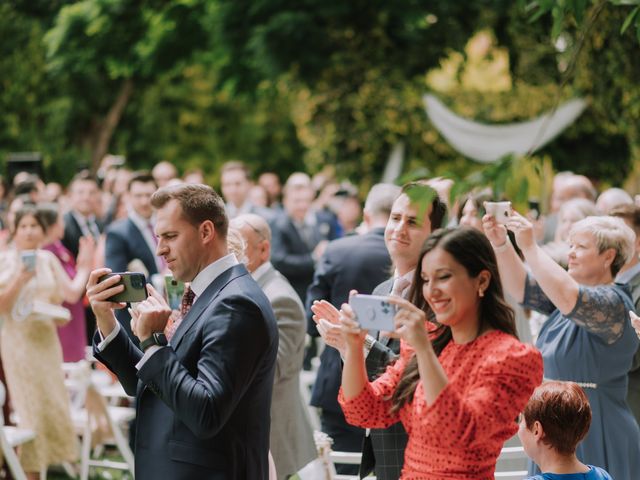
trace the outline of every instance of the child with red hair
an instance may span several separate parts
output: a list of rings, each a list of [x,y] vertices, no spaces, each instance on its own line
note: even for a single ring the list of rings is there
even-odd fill
[[[590,404],[585,394],[578,384],[573,382],[549,381],[537,387],[524,410],[520,423],[518,434],[526,453],[540,468],[543,473],[530,478],[530,480],[571,480],[575,479],[594,480],[612,480],[611,476],[600,467],[582,464],[576,456],[576,448],[579,443],[588,433],[592,417]]]

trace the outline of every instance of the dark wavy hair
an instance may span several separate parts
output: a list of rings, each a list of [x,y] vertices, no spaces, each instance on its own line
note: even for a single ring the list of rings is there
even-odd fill
[[[435,318],[423,295],[422,262],[427,253],[439,248],[450,254],[458,263],[464,267],[470,277],[475,278],[483,271],[488,271],[491,276],[489,284],[480,302],[478,335],[490,328],[498,330],[517,337],[514,311],[505,301],[495,255],[487,237],[482,233],[470,227],[458,227],[437,230],[428,238],[422,251],[415,271],[413,283],[409,295],[411,302],[423,310],[430,319]],[[415,354],[410,360],[405,369],[396,389],[391,397],[392,404],[391,409],[392,413],[398,412],[403,405],[412,401],[417,384],[420,379],[417,361]],[[435,322],[437,326],[431,337],[433,346],[438,357],[452,338],[451,328]]]

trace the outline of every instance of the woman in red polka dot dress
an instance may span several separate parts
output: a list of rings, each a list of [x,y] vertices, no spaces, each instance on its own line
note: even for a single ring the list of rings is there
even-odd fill
[[[373,383],[368,383],[362,351],[365,332],[359,329],[349,305],[342,305],[341,318],[347,347],[339,400],[349,423],[368,428],[385,428],[401,420],[409,436],[401,478],[428,480],[458,479],[493,480],[496,460],[505,441],[517,432],[516,416],[521,412],[536,386],[541,383],[543,367],[540,353],[533,346],[522,344],[516,337],[513,310],[505,303],[493,250],[483,234],[469,227],[436,231],[428,240],[415,273],[411,303],[393,296],[388,300],[398,306],[394,327],[402,342],[399,360]],[[438,327],[426,321],[429,310],[434,312]]]

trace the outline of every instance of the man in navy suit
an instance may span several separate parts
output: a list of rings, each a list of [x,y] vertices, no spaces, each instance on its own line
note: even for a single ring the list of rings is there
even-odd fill
[[[312,207],[314,193],[309,176],[299,171],[291,175],[285,184],[283,201],[284,211],[271,221],[271,226],[273,238],[271,260],[275,268],[286,277],[298,294],[302,302],[304,302],[307,290],[313,279],[316,262],[322,254],[329,240],[337,238],[336,222],[331,215],[323,211],[315,211]]]
[[[380,283],[389,277],[391,262],[384,240],[384,232],[392,205],[401,188],[390,184],[379,184],[373,186],[367,197],[364,209],[364,222],[369,231],[363,235],[355,235],[335,240],[329,243],[317,267],[313,281],[307,292],[307,333],[313,337],[319,336],[310,308],[315,300],[326,300],[338,309],[348,299],[350,290],[355,289],[362,293],[369,293]],[[324,348],[320,358],[321,362],[312,391],[311,405],[321,409],[322,430],[334,439],[333,448],[338,451],[361,451],[364,433],[363,429],[347,424],[337,400],[341,379],[342,366],[340,354],[335,348]],[[340,466],[338,474],[355,474],[358,470],[357,466]]]
[[[147,280],[149,283],[153,276],[161,273],[164,268],[164,260],[160,257],[156,257],[155,252],[157,245],[157,239],[153,231],[155,223],[151,201],[151,197],[157,189],[157,185],[154,179],[150,174],[138,173],[131,178],[128,184],[127,194],[128,204],[128,214],[127,218],[119,220],[110,225],[106,232],[105,255],[105,266],[115,272],[122,272],[130,270],[129,265],[135,260],[141,262],[145,269]],[[126,309],[116,310],[116,317],[129,336],[137,343],[137,339],[131,332],[130,323],[131,317]]]
[[[80,237],[85,236],[91,236],[97,241],[102,231],[103,226],[100,220],[96,218],[95,213],[100,201],[100,191],[98,185],[97,180],[87,172],[79,172],[72,180],[69,186],[70,204],[71,208],[64,216],[65,229],[62,243],[76,258],[78,254]]]
[[[162,297],[149,285],[149,299],[137,305],[131,328],[140,341],[140,349],[133,344],[113,315],[113,309],[125,306],[108,300],[123,289],[118,275],[99,282],[99,278],[110,271],[105,268],[92,272],[88,285],[88,295],[98,321],[98,330],[94,339],[94,355],[117,375],[127,393],[138,396],[135,475],[137,479],[267,479],[270,424],[269,416],[278,342],[277,325],[268,299],[247,271],[227,249],[226,241],[228,221],[221,198],[207,185],[184,184],[159,189],[152,197],[152,204],[157,210],[156,233],[159,239],[157,253],[164,258],[176,279],[191,283],[183,298],[182,315],[168,332],[174,332],[168,345],[164,333],[171,310]]]

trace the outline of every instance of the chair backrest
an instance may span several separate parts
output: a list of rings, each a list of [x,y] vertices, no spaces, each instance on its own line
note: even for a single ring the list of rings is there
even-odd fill
[[[496,465],[495,480],[521,480],[527,477],[528,473],[526,469],[528,457],[516,437],[507,443],[509,446],[503,447],[497,461]]]
[[[0,449],[5,462],[6,462],[12,475],[15,480],[27,480],[26,475],[14,450],[6,434],[8,430],[19,431],[14,427],[5,427],[3,414],[0,412]],[[3,383],[0,381],[0,410],[2,409],[6,400],[6,389]],[[27,435],[23,435],[23,440],[19,440],[14,444],[24,443],[24,441],[31,441],[35,435],[30,430]]]

